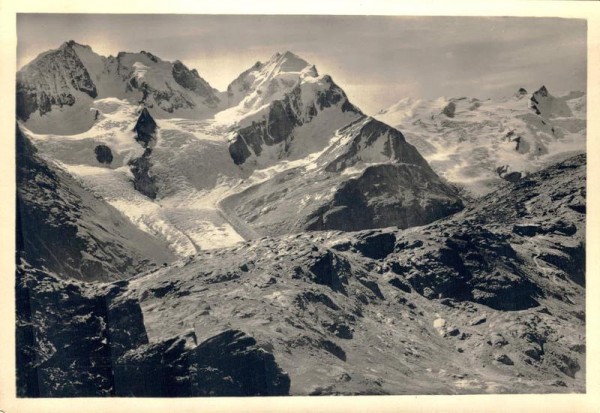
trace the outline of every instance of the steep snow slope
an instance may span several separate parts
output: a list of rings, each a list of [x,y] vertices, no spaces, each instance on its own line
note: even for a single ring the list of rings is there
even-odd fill
[[[61,168],[41,158],[26,136],[17,127],[17,242],[24,256],[30,263],[68,277],[90,281],[122,279],[135,274],[147,268],[172,261],[174,256],[165,245],[134,226],[127,218],[83,186]]]
[[[17,117],[26,123],[27,127],[35,132],[69,134],[79,133],[88,130],[94,122],[97,113],[91,108],[94,98],[109,98],[128,99],[131,103],[143,102],[151,111],[153,115],[160,118],[173,116],[199,118],[209,117],[224,106],[217,91],[198,75],[197,70],[190,70],[180,61],[170,62],[164,61],[148,52],[132,53],[121,52],[116,56],[103,57],[94,53],[90,47],[69,40],[56,49],[43,53],[17,73]]]
[[[543,87],[530,96],[522,88],[512,97],[495,100],[480,100],[473,98],[442,98],[431,101],[404,99],[378,114],[377,118],[403,131],[408,141],[417,147],[435,171],[448,180],[466,188],[475,195],[482,195],[496,188],[502,178],[515,179],[576,153],[584,152],[586,144],[586,102],[584,93],[573,92],[565,96],[554,97]]]

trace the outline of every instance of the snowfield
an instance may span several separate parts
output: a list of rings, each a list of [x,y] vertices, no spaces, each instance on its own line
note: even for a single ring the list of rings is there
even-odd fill
[[[377,114],[376,118],[402,131],[407,140],[416,147],[437,173],[451,182],[464,187],[477,197],[494,190],[501,181],[496,170],[500,167],[508,166],[508,170],[527,174],[578,153],[584,152],[586,147],[586,98],[582,92],[573,92],[564,96],[556,97],[549,95],[538,98],[540,115],[534,112],[529,94],[520,94],[510,97],[493,100],[481,100],[474,98],[440,98],[430,101],[406,98]]]

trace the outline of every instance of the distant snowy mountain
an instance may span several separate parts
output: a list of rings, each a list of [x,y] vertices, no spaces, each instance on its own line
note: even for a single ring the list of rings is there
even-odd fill
[[[33,93],[19,99],[21,124],[42,154],[56,161],[130,219],[141,229],[166,243],[179,256],[193,255],[201,249],[218,247],[264,235],[322,229],[356,230],[394,225],[405,227],[424,224],[462,209],[462,204],[454,188],[441,181],[414,147],[405,141],[402,133],[365,115],[349,101],[343,90],[327,75],[319,75],[316,68],[291,52],[277,53],[264,63],[257,63],[231,83],[227,92],[227,103],[232,107],[216,112],[226,104],[218,99],[220,94],[203,84],[196,72],[183,76],[186,69],[179,63],[170,64],[146,52],[135,54],[120,53],[116,58],[101,58],[86,47],[68,41],[60,49],[40,56],[19,74],[19,85],[37,85],[30,90],[48,89],[49,82],[38,80],[43,66],[46,78],[61,78],[62,93],[81,96],[78,73],[92,73],[84,84],[97,91],[72,105],[84,107],[93,117],[91,125],[79,133],[57,133],[56,121],[62,114],[60,106],[37,107],[34,115],[26,102],[35,102]],[[180,96],[197,96],[188,106],[175,107]],[[156,92],[161,84],[173,91],[172,95]],[[207,108],[217,113],[209,118]],[[62,96],[54,88],[49,93]]]
[[[475,195],[481,195],[490,192],[502,182],[502,178],[513,181],[527,174],[574,154],[586,151],[586,98],[583,92],[572,92],[565,96],[554,97],[544,86],[537,91],[531,95],[522,88],[511,97],[492,100],[481,100],[473,98],[441,98],[431,101],[404,99],[377,114],[377,118],[403,131],[407,140],[419,150],[437,173],[451,182],[465,187]]]

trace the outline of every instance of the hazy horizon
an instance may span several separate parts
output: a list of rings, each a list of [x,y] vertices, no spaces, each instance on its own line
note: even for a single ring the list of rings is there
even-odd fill
[[[315,65],[321,74],[330,74],[336,83],[345,90],[352,102],[371,115],[406,97],[423,98],[470,96],[484,99],[510,95],[521,86],[532,92],[544,84],[553,95],[586,88],[587,24],[585,20],[550,18],[530,18],[362,16],[157,15],[51,14],[17,14],[18,43],[17,64],[19,69],[44,51],[57,48],[64,42],[70,40],[89,45],[97,53],[104,56],[115,55],[120,51],[138,52],[144,49],[167,61],[180,60],[190,68],[195,68],[215,89],[224,90],[231,81],[257,61],[267,61],[274,53],[289,50]]]

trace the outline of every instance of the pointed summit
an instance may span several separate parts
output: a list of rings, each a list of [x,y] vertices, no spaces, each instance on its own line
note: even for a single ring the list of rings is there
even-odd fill
[[[308,66],[310,66],[308,62],[303,59],[290,51],[287,51],[282,54],[276,53],[275,57],[274,62],[280,72],[300,72]]]
[[[526,89],[522,87],[515,92],[514,97],[518,99],[520,99],[528,93]]]
[[[73,40],[69,40],[61,44],[62,45],[58,48],[63,50],[67,48],[72,48],[76,46],[87,49],[92,50],[90,46],[88,45],[81,44]]]

